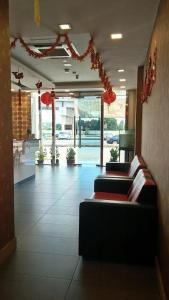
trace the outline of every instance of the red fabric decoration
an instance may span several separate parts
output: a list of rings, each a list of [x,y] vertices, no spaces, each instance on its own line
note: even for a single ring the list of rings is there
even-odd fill
[[[52,99],[51,94],[52,93],[46,92],[42,94],[41,97],[41,102],[46,105],[48,106],[52,103]]]

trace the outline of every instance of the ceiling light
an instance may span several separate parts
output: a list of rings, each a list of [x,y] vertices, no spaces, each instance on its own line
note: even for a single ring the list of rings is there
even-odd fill
[[[119,69],[116,71],[121,72],[119,73],[126,71],[123,69]]]
[[[71,91],[69,89],[65,89],[65,92],[69,93],[67,92]]]
[[[118,80],[121,82],[125,82],[127,80],[123,78]]]
[[[125,89],[127,87],[125,86],[120,86],[121,89]]]
[[[64,66],[66,67],[70,67],[73,66],[69,63],[64,63]]]
[[[69,71],[69,68],[66,68],[64,69],[65,73],[69,73],[70,69]]]
[[[60,24],[59,26],[61,30],[70,30],[71,28],[72,27],[68,24]]]
[[[69,95],[73,96],[75,94],[72,92],[70,92]]]
[[[122,39],[123,35],[121,33],[117,33],[115,34],[111,34],[111,39]]]

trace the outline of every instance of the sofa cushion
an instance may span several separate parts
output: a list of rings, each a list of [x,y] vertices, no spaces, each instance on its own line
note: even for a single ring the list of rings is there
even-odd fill
[[[106,175],[112,177],[110,176],[121,177],[128,177],[129,175],[129,173],[128,172],[114,171],[108,171],[107,170]]]
[[[122,194],[112,193],[100,192],[96,192],[92,195],[92,199],[95,199],[98,200],[100,199],[105,200],[103,199],[107,200],[111,200],[124,201],[128,201],[128,195]]]

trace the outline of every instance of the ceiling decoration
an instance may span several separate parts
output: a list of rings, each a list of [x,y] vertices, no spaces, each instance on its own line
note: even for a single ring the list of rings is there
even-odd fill
[[[70,51],[71,55],[72,58],[81,62],[89,55],[90,55],[91,63],[91,69],[96,70],[98,69],[100,79],[106,92],[106,93],[103,98],[104,102],[108,103],[109,104],[114,101],[115,101],[116,97],[116,95],[112,88],[112,86],[105,70],[99,54],[95,49],[93,37],[89,40],[87,49],[85,50],[83,54],[79,55],[72,46],[72,44],[67,34],[58,34],[55,41],[50,47],[46,49],[42,52],[37,52],[30,48],[28,44],[26,43],[22,37],[15,37],[10,46],[11,49],[15,49],[16,45],[16,42],[19,41],[21,45],[26,51],[29,55],[30,56],[36,59],[38,58],[42,58],[46,56],[56,48],[59,44],[62,38],[63,39],[65,40],[63,41],[67,46],[68,50]]]
[[[79,53],[84,53],[88,45],[91,33],[94,38],[94,43],[100,55],[109,81],[116,88],[131,89],[136,88],[137,84],[137,68],[144,63],[149,44],[154,23],[159,3],[159,0],[153,0],[149,1],[145,0],[105,0],[107,1],[87,0],[62,1],[54,0],[42,0],[36,1],[40,5],[39,10],[40,20],[39,22],[40,26],[36,26],[34,18],[34,9],[33,4],[35,1],[9,0],[9,11],[10,37],[21,36],[27,45],[40,45],[45,44],[49,45],[54,44],[57,32],[64,33],[66,32],[60,29],[59,24],[70,24],[69,37],[75,46]],[[86,83],[99,82],[100,79],[98,73],[91,69],[91,60],[88,58],[80,64],[74,59],[70,57],[65,58],[71,65],[69,73],[65,72],[63,58],[55,56],[51,59],[35,60],[25,52],[23,47],[18,42],[15,49],[11,49],[12,63],[11,70],[15,71],[19,69],[24,72],[23,84],[34,91],[37,80],[43,81],[43,89],[50,90],[54,83],[56,88],[62,83],[63,91],[68,88],[66,83],[71,83],[79,88],[81,83]],[[122,33],[123,37],[121,40],[113,40],[109,37],[114,33]],[[123,77],[118,73],[117,69],[124,69]],[[126,81],[124,85],[118,79],[125,78]],[[33,81],[32,74],[34,75]],[[78,75],[77,77],[74,72]]]

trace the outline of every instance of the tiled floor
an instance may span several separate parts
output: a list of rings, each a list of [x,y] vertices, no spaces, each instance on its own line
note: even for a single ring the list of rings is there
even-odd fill
[[[10,259],[7,264],[2,267],[0,271],[0,300],[7,300],[105,300],[159,300],[158,286],[154,268],[149,267],[131,266],[93,261],[91,262],[83,261],[78,255],[78,221],[79,203],[93,192],[93,179],[102,171],[98,168],[89,166],[73,167],[65,167],[37,166],[36,179],[20,185],[15,188],[15,214],[16,234],[18,242],[18,247],[16,252]]]

